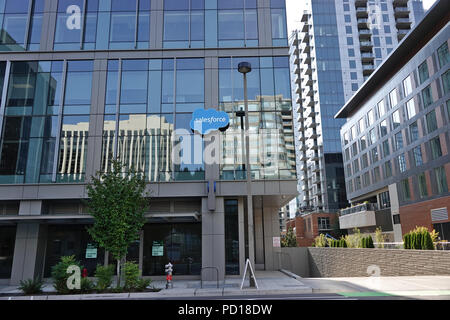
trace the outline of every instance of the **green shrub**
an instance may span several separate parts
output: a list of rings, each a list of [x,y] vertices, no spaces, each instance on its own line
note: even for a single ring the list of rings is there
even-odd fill
[[[80,285],[80,292],[83,293],[90,293],[95,289],[95,285],[93,281],[92,281],[86,277],[85,278],[81,278]]]
[[[374,248],[374,245],[373,240],[371,236],[369,236],[367,237],[366,246],[368,248]]]
[[[37,294],[42,293],[43,282],[40,280],[29,279],[24,281],[22,280],[21,279],[20,284],[19,288],[24,294],[28,295],[33,294]]]
[[[316,247],[326,247],[327,243],[327,241],[324,235],[325,234],[321,234],[315,238],[314,241],[313,246]]]
[[[114,267],[115,266],[111,265],[106,266],[98,265],[96,270],[95,275],[97,279],[97,283],[96,287],[98,291],[104,291],[110,287],[112,283],[112,279],[114,275]]]
[[[67,273],[68,267],[74,265],[80,267],[80,271],[82,268],[79,262],[76,260],[74,255],[70,256],[65,256],[61,257],[61,261],[56,265],[52,267],[51,277],[52,277],[54,283],[54,287],[58,293],[62,294],[66,294],[75,291],[71,290],[67,287],[67,280],[72,275]]]
[[[348,247],[347,246],[347,241],[346,243],[345,238],[341,238],[340,242],[341,242],[340,246],[344,248]]]
[[[404,241],[404,249],[429,250],[434,250],[433,236],[428,230],[427,228],[423,227],[416,227],[415,229],[404,235],[403,239]]]

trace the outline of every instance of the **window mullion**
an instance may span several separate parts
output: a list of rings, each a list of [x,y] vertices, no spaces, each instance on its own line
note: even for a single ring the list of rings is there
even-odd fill
[[[87,0],[84,0],[83,5],[83,11],[81,19],[82,20],[81,22],[80,39],[80,50],[84,49],[83,48],[84,37],[85,29],[86,18],[87,8]]]
[[[24,49],[27,50],[29,39],[29,34],[31,22],[31,17],[33,8],[33,4],[34,0],[30,0],[29,2],[28,11],[27,21],[26,26],[24,42]]]
[[[136,8],[135,23],[135,27],[134,44],[134,48],[137,49],[138,35],[138,28],[139,10],[139,0],[136,0]]]
[[[122,59],[119,59],[119,65],[117,90],[116,103],[115,125],[115,133],[113,151],[113,158],[115,159],[117,158],[118,150],[119,125],[120,115],[119,117],[120,111],[120,106],[122,75]]]
[[[0,111],[0,139],[1,139],[3,132],[3,122],[5,111],[7,95],[10,77],[11,63],[10,59],[6,62],[5,75],[2,94],[1,98]]]
[[[56,137],[55,144],[55,149],[53,163],[52,178],[52,182],[56,182],[58,161],[60,145],[62,125],[63,109],[65,97],[65,93],[67,74],[67,60],[64,60],[63,65],[63,76],[62,81],[61,96],[59,105],[58,120],[58,124]]]

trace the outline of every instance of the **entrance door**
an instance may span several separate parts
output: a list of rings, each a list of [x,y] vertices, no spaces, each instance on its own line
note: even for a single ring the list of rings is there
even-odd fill
[[[147,276],[156,275],[165,275],[165,264],[170,262],[174,265],[173,270],[173,275],[199,275],[201,268],[201,223],[175,223],[171,224],[147,224],[144,228],[144,248],[143,275]]]

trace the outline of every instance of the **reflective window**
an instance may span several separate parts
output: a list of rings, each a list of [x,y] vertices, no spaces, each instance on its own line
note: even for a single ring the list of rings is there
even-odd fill
[[[395,149],[397,150],[401,150],[399,149],[403,148],[403,139],[401,131],[396,134],[395,134],[394,138],[395,144]]]
[[[446,95],[449,91],[450,93],[450,70],[446,72],[442,75],[442,80],[444,91],[444,92]]]
[[[286,17],[285,0],[271,0],[271,11],[272,33],[272,42],[274,46],[287,46],[287,34]],[[254,30],[255,35],[257,35],[257,30]],[[256,15],[255,18],[256,20]]]
[[[442,151],[439,136],[436,137],[430,140],[431,155],[431,159],[434,160],[442,156]]]
[[[55,142],[58,131],[58,113],[60,109],[60,96],[62,84],[62,74],[61,61],[47,62],[12,62],[6,101],[5,115],[3,123],[3,133],[1,142],[0,171],[0,183],[28,183],[51,182],[54,164]]]
[[[403,200],[410,200],[411,198],[411,194],[410,190],[409,181],[408,179],[405,179],[400,182],[400,187],[401,193]]]
[[[368,125],[369,127],[372,126],[375,120],[375,113],[374,109],[372,109],[368,112],[367,117],[368,121]]]
[[[397,111],[393,112],[392,117],[392,122],[394,131],[396,128],[400,126],[401,119],[400,118],[400,110],[395,110]]]
[[[380,137],[384,137],[387,134],[388,130],[387,120],[383,120],[380,124]]]
[[[204,60],[200,58],[193,59],[170,59],[122,60],[121,73],[117,59],[108,61],[108,71],[105,113],[103,136],[102,165],[102,170],[106,170],[110,159],[116,154],[129,167],[133,166],[139,171],[144,173],[148,181],[204,180],[203,143],[198,135],[193,135],[190,129],[190,122],[193,110],[204,107]],[[120,77],[121,82],[119,98],[117,102],[118,81]],[[175,129],[185,130],[172,137]],[[115,121],[119,117],[119,124]]]
[[[412,143],[413,142],[419,139],[419,133],[417,121],[413,123],[409,126],[410,135],[410,139]]]
[[[377,105],[378,109],[378,113],[380,118],[386,113],[386,110],[384,100],[381,100]]]
[[[430,133],[436,130],[437,130],[438,126],[437,127],[437,122],[435,110],[433,110],[426,115],[426,120],[428,131],[428,133]]]
[[[0,226],[0,257],[2,257],[0,260],[0,279],[10,279],[11,277],[14,253],[16,234],[16,226]]]
[[[39,46],[42,27],[42,21],[44,5],[44,0],[36,0],[32,2],[31,0],[24,0],[20,1],[14,0],[4,0],[0,2],[0,22],[1,26],[0,43],[0,51],[7,51],[39,50]],[[29,29],[26,28],[29,23]]]
[[[428,196],[427,186],[426,182],[425,173],[420,173],[422,174],[418,175],[419,193],[420,197],[423,198]]]
[[[422,99],[424,107],[425,108],[433,103],[432,91],[431,86],[427,86],[426,88],[422,90]]]
[[[410,75],[404,79],[403,82],[403,87],[405,95],[406,96],[408,96],[412,91],[412,86],[411,75]]]
[[[127,1],[117,0],[104,1],[98,0],[61,0],[58,4],[57,22],[55,35],[54,50],[78,50],[83,49],[87,50],[114,49],[147,49],[149,46],[150,22],[150,0],[131,0]],[[67,13],[67,10],[73,5],[79,6],[79,12],[72,10]],[[73,14],[81,14],[81,18],[77,20]],[[83,18],[84,11],[86,13]]]
[[[252,71],[247,74],[248,86],[248,100],[251,143],[255,147],[250,150],[252,176],[257,179],[295,179],[295,158],[292,119],[292,110],[290,88],[289,57],[264,57],[258,58],[246,57],[244,58],[219,58],[219,103],[220,109],[227,112],[230,118],[230,128],[224,133],[223,157],[220,169],[222,180],[234,180],[245,179],[245,174],[242,151],[241,124],[245,119],[238,116],[235,111],[244,110],[243,77],[236,68],[241,61],[249,61],[252,66]]]
[[[383,151],[383,156],[386,157],[390,155],[390,149],[389,142],[390,141],[387,140],[383,141],[382,145]]]
[[[385,162],[384,165],[384,174],[385,178],[388,178],[392,176],[392,167],[390,159],[389,161]]]
[[[421,84],[429,78],[429,73],[427,63],[427,61],[424,61],[418,68],[419,74],[419,78],[420,84]]]
[[[413,149],[413,153],[416,167],[417,166],[419,166],[423,164],[422,154],[420,145]]]
[[[218,0],[218,37],[219,47],[230,47],[253,46],[258,46],[258,27],[256,7],[256,1],[240,1]],[[244,2],[245,4],[245,11],[244,8]]]
[[[411,99],[406,103],[406,107],[407,115],[408,119],[409,119],[413,118],[416,114],[415,103],[414,104],[414,99],[415,98]]]
[[[439,63],[440,68],[441,68],[447,64],[450,60],[450,56],[448,46],[447,41],[439,47],[437,51],[437,52]]]
[[[178,48],[189,47],[204,47],[205,32],[204,29],[204,0],[185,0],[181,1],[175,0],[169,0],[164,2],[164,47],[169,48],[174,47]]]
[[[406,163],[405,156],[406,155],[402,154],[397,157],[398,161],[399,168],[400,172],[405,172],[406,170]]]
[[[397,97],[397,89],[392,90],[389,94],[390,103],[390,107],[393,108],[397,105],[398,102]]]
[[[437,186],[437,190],[438,194],[442,194],[448,192],[448,185],[446,177],[446,175],[444,167],[437,167],[439,168],[435,168],[434,171],[436,178]]]

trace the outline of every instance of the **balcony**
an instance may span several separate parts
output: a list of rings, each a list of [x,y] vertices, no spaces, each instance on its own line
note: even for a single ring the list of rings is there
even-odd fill
[[[399,29],[410,29],[411,25],[411,20],[410,22],[409,18],[399,18],[397,19],[396,20],[396,28]]]
[[[310,46],[309,42],[307,43],[301,43],[300,48],[302,53],[303,53],[307,52],[306,53],[310,52]]]
[[[397,37],[399,41],[405,37],[409,32],[411,30],[398,30],[397,35]]]
[[[311,128],[311,129],[306,130],[305,135],[306,138],[309,139],[316,139],[321,135],[319,134],[318,134],[315,130]]]
[[[374,58],[374,56],[372,52],[362,52],[361,54],[361,58],[362,62],[373,62]]]
[[[306,172],[307,170],[307,168],[306,163],[302,162],[304,163],[299,164],[299,170]]]
[[[369,27],[369,20],[366,18],[361,18],[357,19],[358,30],[359,29],[368,29]]]
[[[364,40],[362,41],[369,39],[369,41],[372,34],[371,31],[367,29],[362,29],[358,31],[359,35],[359,38],[362,39]]]
[[[317,184],[323,182],[320,174],[313,174],[312,177],[312,182],[313,184]]]
[[[297,36],[295,37],[294,38],[291,44],[293,46],[297,46],[298,44],[298,37]]]
[[[302,59],[302,63],[309,64],[311,63],[311,57],[309,53],[302,53],[301,57]]]
[[[367,7],[363,6],[365,7],[358,7],[356,8],[356,12],[357,18],[367,18],[368,16],[368,14]]]
[[[310,167],[312,172],[320,172],[320,166],[318,165],[311,165],[311,167]]]
[[[367,0],[355,0],[355,6],[356,8],[361,7],[366,7],[367,5]]]
[[[307,22],[309,17],[309,14],[307,10],[304,10],[302,15],[301,18],[301,22]]]
[[[394,14],[395,18],[408,17],[409,15],[409,8],[407,7],[395,7],[394,10]]]
[[[294,71],[295,74],[300,74],[300,67],[297,65],[296,64]]]
[[[308,64],[304,64],[303,67],[303,72],[304,70],[303,74],[304,76],[308,76],[312,74],[312,69],[310,65]]]
[[[312,97],[314,94],[314,92],[311,86],[305,86],[307,87],[303,87],[302,92],[303,90],[302,95],[309,97]]]
[[[305,128],[301,122],[298,127],[298,131],[300,132],[304,132],[305,130]]]
[[[360,41],[360,47],[361,51],[372,51],[373,43],[370,41]]]
[[[302,174],[300,177],[301,182],[302,181],[306,181],[308,178],[306,174]]]
[[[363,71],[363,75],[368,76],[366,75],[370,75],[375,69],[375,66],[373,65],[367,65],[363,64],[362,67]]]
[[[302,32],[308,32],[309,30],[309,25],[306,21],[305,23],[302,23],[301,28],[300,32],[301,31]]]
[[[295,93],[300,95],[301,93],[301,87],[299,86],[297,86],[295,92]]]
[[[308,117],[314,118],[319,114],[315,112],[313,107],[309,107],[309,109],[308,107],[304,113],[304,115],[305,119],[310,118]]]
[[[301,121],[305,120],[303,113],[300,113],[297,118],[297,122],[301,122]]]
[[[316,141],[317,140],[311,140],[313,141],[309,143],[308,146],[308,150],[313,150],[315,151],[319,149],[319,147]]]
[[[306,76],[302,78],[302,82],[301,83],[302,87],[311,86],[313,83],[312,77],[308,75],[309,76]]]
[[[299,134],[298,136],[298,140],[302,142],[304,142],[306,140],[306,136],[305,138],[304,134]]]
[[[301,42],[305,43],[309,43],[309,33],[301,33],[300,38]]]
[[[300,85],[302,80],[300,76],[296,76],[295,81],[296,84]]]
[[[298,55],[295,55],[293,60],[293,64],[298,65],[300,63],[300,59],[299,59]]]
[[[308,128],[314,128],[318,125],[317,124],[315,120],[315,118],[309,117],[305,120],[305,127]]]
[[[350,208],[344,209],[340,211],[339,219],[340,229],[352,229],[356,227],[367,227],[376,225],[375,211],[378,210],[377,204],[366,203],[368,204],[361,204]]]
[[[407,6],[408,0],[393,0],[393,4],[392,2],[394,8],[400,6]]]

